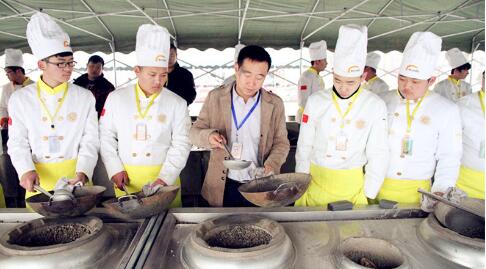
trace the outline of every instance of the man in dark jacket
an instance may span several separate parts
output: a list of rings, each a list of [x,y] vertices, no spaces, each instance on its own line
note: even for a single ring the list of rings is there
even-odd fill
[[[194,79],[192,73],[186,69],[180,66],[177,62],[177,48],[171,43],[170,52],[168,76],[168,79],[166,87],[171,91],[175,93],[181,97],[186,100],[187,104],[190,105],[194,101],[196,97],[196,93]]]
[[[74,84],[78,85],[87,89],[91,91],[95,97],[96,101],[96,110],[98,113],[98,118],[100,117],[104,104],[109,93],[115,89],[113,85],[108,80],[104,78],[103,73],[104,62],[103,58],[97,55],[94,55],[89,58],[87,66],[87,73],[82,75],[74,80]]]

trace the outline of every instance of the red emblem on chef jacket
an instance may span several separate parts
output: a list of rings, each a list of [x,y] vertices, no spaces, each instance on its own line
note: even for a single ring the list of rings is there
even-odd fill
[[[300,88],[301,91],[303,91],[307,90],[307,85],[301,85]]]
[[[307,123],[309,118],[309,117],[307,114],[303,114],[302,118],[302,122],[305,123]]]

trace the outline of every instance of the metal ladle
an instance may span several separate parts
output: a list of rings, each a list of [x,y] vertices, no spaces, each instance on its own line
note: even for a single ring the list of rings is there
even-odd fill
[[[48,196],[50,201],[57,201],[55,202],[62,201],[66,201],[71,200],[69,201],[74,201],[74,196],[73,194],[63,190],[64,191],[58,191],[53,194],[50,193],[44,189],[39,185],[33,185],[34,189]]]
[[[246,168],[250,166],[252,162],[243,160],[235,159],[234,157],[231,153],[228,147],[225,143],[221,143],[224,147],[225,151],[229,154],[230,160],[224,160],[223,163],[224,166],[229,169],[237,170],[241,170]]]

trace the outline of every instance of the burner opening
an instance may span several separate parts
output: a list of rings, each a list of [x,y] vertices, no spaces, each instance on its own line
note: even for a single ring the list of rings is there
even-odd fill
[[[340,246],[342,254],[350,260],[353,265],[358,265],[363,267],[345,267],[348,268],[361,268],[390,269],[396,268],[400,266],[405,262],[400,251],[394,246],[387,241],[375,238],[347,238]]]
[[[216,229],[209,230],[204,239],[210,247],[214,247],[234,249],[250,248],[269,244],[272,238],[271,234],[260,227],[254,225],[236,224],[234,225],[230,225],[214,228]]]
[[[484,220],[480,217],[465,211],[455,208],[451,208],[446,214],[444,219],[444,223],[441,223],[444,227],[454,231],[462,235],[467,237],[481,239],[485,240],[485,224]]]
[[[92,234],[93,230],[89,226],[76,223],[65,223],[63,224],[53,224],[35,228],[29,231],[22,232],[15,235],[12,235],[8,243],[13,245],[17,245],[25,247],[38,247],[55,245],[60,244],[65,244],[73,242],[78,239]]]

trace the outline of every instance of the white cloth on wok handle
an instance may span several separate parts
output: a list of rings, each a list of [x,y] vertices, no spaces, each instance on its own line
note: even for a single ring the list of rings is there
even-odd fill
[[[467,197],[467,194],[463,191],[457,188],[453,187],[449,187],[446,191],[442,196],[443,197],[448,200],[454,203],[459,204],[460,204],[463,199]],[[438,201],[423,194],[422,193],[421,200],[421,209],[424,211],[429,213],[434,211]]]

